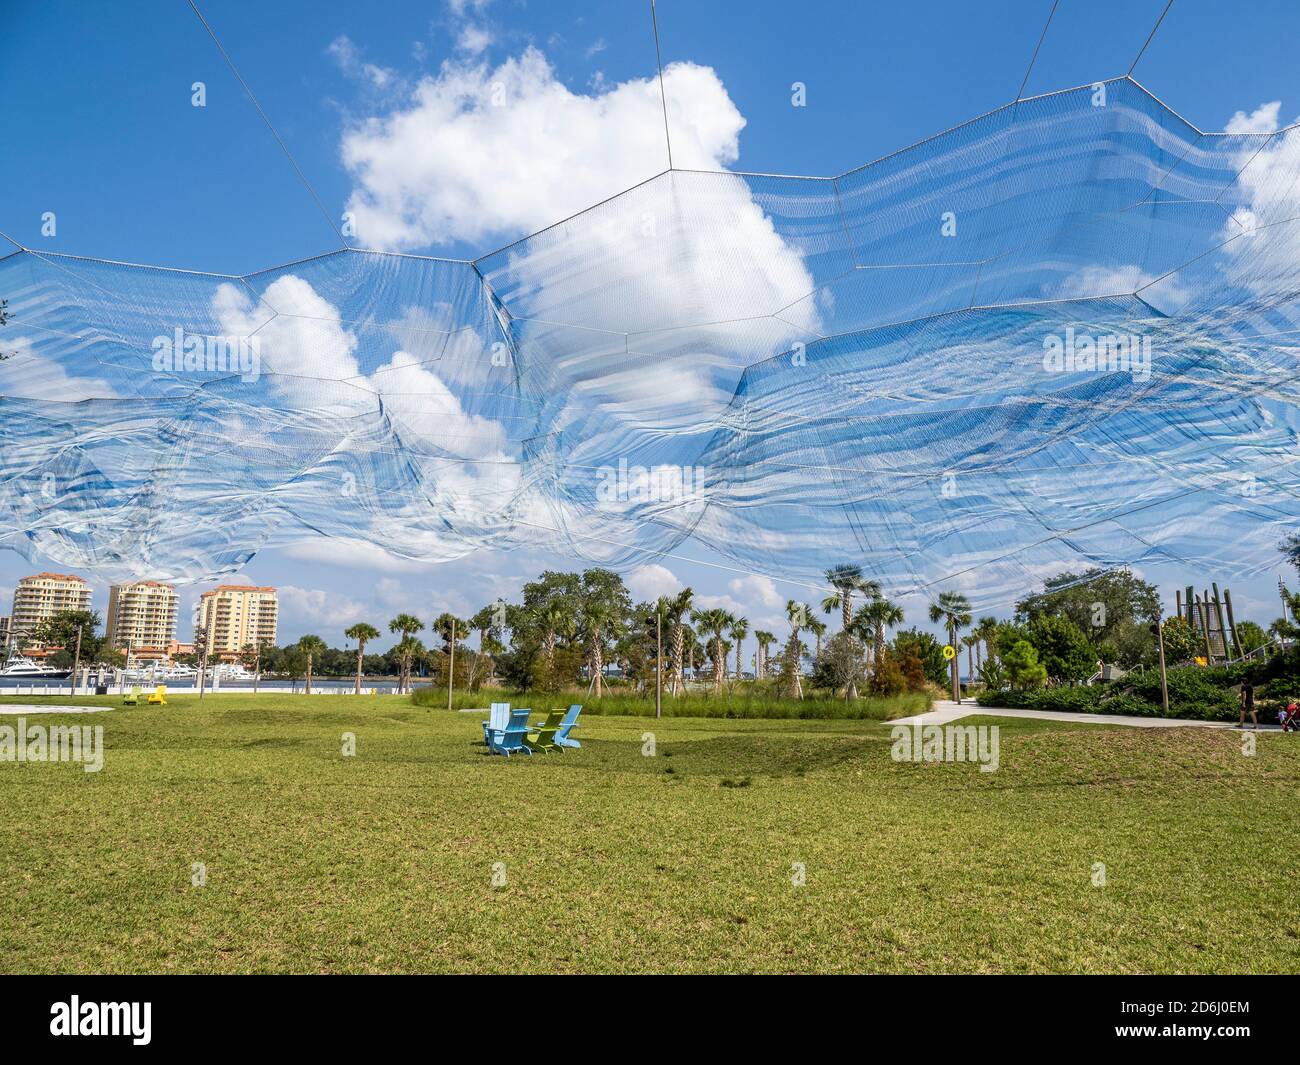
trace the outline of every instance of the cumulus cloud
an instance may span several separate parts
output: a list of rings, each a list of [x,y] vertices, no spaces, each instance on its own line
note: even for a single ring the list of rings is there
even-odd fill
[[[110,383],[99,378],[69,375],[59,362],[40,355],[30,338],[19,336],[4,340],[9,357],[3,362],[3,379],[0,383],[0,395],[8,398],[68,403],[91,399],[107,399],[118,398],[119,394]]]
[[[1262,104],[1254,111],[1249,114],[1243,111],[1236,111],[1225,127],[1225,132],[1229,134],[1249,134],[1270,133],[1278,129],[1281,101],[1277,100]]]
[[[666,567],[656,563],[640,565],[629,572],[624,581],[635,599],[652,602],[662,596],[672,596],[677,594],[683,586],[681,581]]]
[[[478,55],[487,49],[493,42],[493,34],[485,27],[469,24],[461,28],[457,38],[457,49],[471,55]]]
[[[346,626],[366,616],[368,612],[364,604],[333,591],[304,588],[292,585],[281,585],[278,589],[278,598],[283,615],[292,628],[296,621],[311,626],[331,629]]]
[[[592,96],[574,92],[564,85],[542,52],[531,47],[495,67],[479,61],[447,61],[436,75],[422,78],[404,106],[355,125],[344,134],[341,157],[356,183],[348,205],[360,236],[371,246],[397,250],[455,241],[482,243],[534,231],[581,211],[667,168],[658,80],[651,78],[632,79]],[[722,169],[738,158],[738,135],[746,123],[712,68],[677,62],[664,70],[676,164],[679,168]]]

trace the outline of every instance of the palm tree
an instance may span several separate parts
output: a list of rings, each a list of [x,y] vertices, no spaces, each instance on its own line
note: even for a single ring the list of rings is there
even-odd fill
[[[750,622],[742,617],[734,619],[729,631],[729,635],[735,642],[736,668],[735,675],[736,681],[740,681],[742,672],[742,647],[743,641],[750,632]]]
[[[378,630],[369,624],[362,622],[353,625],[344,632],[345,638],[358,641],[356,682],[355,691],[357,695],[361,695],[361,683],[362,679],[364,650],[367,642],[378,638],[380,634]]]
[[[304,635],[297,643],[297,649],[305,658],[305,694],[311,694],[312,671],[314,657],[318,661],[328,648],[318,635]]]
[[[720,693],[725,669],[722,646],[724,632],[735,623],[735,618],[728,612],[720,608],[712,608],[706,610],[692,612],[692,621],[701,629],[711,634],[713,646],[710,656],[713,662],[714,682],[714,694]]]
[[[873,661],[879,662],[883,656],[886,639],[887,630],[903,622],[904,616],[902,609],[882,596],[876,596],[859,608],[854,617],[854,628],[861,639],[873,648]]]
[[[777,640],[773,633],[763,630],[757,630],[754,635],[758,645],[756,657],[756,673],[757,679],[764,679],[766,674],[767,648]]]
[[[558,638],[562,636],[568,639],[572,639],[576,627],[572,612],[559,603],[551,603],[536,611],[533,615],[543,633],[543,651],[546,673],[549,678],[553,672],[555,652]]]
[[[415,653],[411,645],[411,634],[424,629],[424,623],[414,616],[406,613],[401,613],[390,621],[388,630],[392,633],[400,633],[401,638],[396,648],[399,654],[399,693],[406,691],[409,678],[410,666]]]
[[[837,609],[841,611],[842,631],[849,631],[851,626],[853,596],[858,593],[868,597],[879,596],[881,587],[878,582],[865,577],[860,566],[848,564],[841,564],[825,572],[825,578],[832,587],[832,593],[824,598],[821,603],[823,611],[829,614]]]
[[[496,630],[499,608],[495,603],[484,607],[469,619],[468,626],[478,632],[480,638],[479,657],[484,660],[487,670],[486,676],[490,679],[493,663],[492,652],[498,646],[493,634]],[[479,668],[476,664],[475,674]]]
[[[950,661],[953,701],[959,703],[960,699],[959,673],[957,659],[957,630],[970,624],[972,620],[971,610],[969,601],[963,594],[952,592],[942,592],[935,603],[930,606],[929,615],[931,622],[942,622],[948,631],[948,642],[954,653]]]
[[[978,620],[974,631],[983,643],[986,661],[996,659],[995,643],[999,626],[997,619],[991,616],[986,616]],[[977,650],[977,662],[978,660],[978,648]]]
[[[802,690],[799,670],[801,647],[799,636],[801,628],[805,626],[811,613],[810,606],[791,599],[787,601],[786,613],[791,625],[791,632],[786,649],[786,667],[789,674],[788,693],[791,698],[802,699]]]
[[[815,644],[814,659],[821,657],[822,637],[827,632],[827,627],[826,623],[815,617],[809,617],[807,623],[807,629],[815,635]]]
[[[962,645],[966,647],[968,655],[968,683],[973,684],[976,676],[975,651],[980,642],[980,638],[977,633],[972,632],[961,638]]]
[[[685,640],[684,618],[691,609],[693,602],[693,589],[687,586],[674,597],[665,601],[665,618],[672,623],[672,694],[677,695],[680,689],[684,691],[684,662]]]
[[[603,692],[603,681],[605,638],[606,631],[614,627],[618,619],[615,611],[610,604],[597,600],[585,605],[583,612],[589,644],[589,659],[591,674],[595,687],[595,697],[600,698]]]

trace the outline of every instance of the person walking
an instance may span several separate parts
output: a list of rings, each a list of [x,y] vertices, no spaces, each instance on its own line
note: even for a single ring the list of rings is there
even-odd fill
[[[1253,685],[1248,678],[1243,680],[1240,686],[1239,727],[1245,728],[1245,717],[1248,711],[1252,721],[1252,727],[1258,730],[1258,722],[1254,699],[1255,694]]]

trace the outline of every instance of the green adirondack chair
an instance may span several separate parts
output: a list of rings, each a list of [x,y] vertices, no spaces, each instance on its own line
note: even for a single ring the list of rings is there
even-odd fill
[[[123,695],[123,705],[127,705],[138,706],[141,692],[139,686],[133,686],[129,692]]]
[[[543,724],[539,726],[535,734],[530,734],[526,741],[527,746],[533,751],[547,751],[556,749],[555,736],[563,721],[565,715],[563,711],[551,711]]]

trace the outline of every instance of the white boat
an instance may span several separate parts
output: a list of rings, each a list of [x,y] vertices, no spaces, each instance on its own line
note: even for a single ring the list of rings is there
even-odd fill
[[[12,655],[0,671],[0,678],[11,679],[65,679],[70,675],[71,670],[61,670],[51,667],[38,664],[31,659],[20,655]]]

